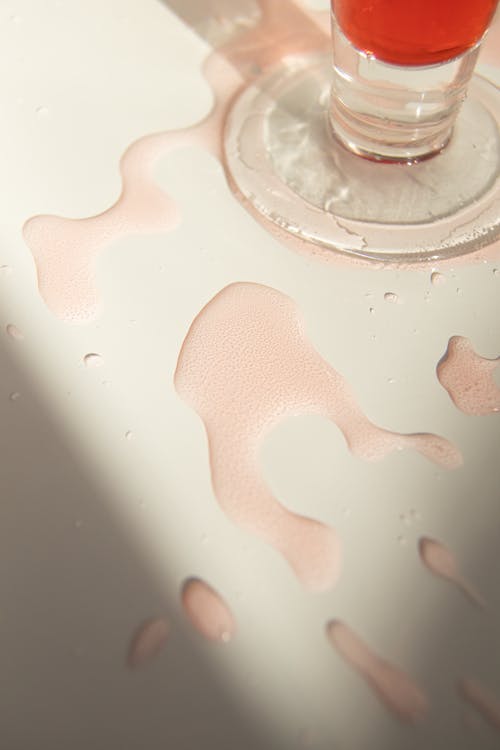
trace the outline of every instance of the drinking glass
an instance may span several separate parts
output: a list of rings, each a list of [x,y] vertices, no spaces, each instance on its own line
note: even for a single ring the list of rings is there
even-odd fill
[[[227,119],[225,137],[225,161],[231,180],[250,208],[289,234],[328,249],[372,258],[411,261],[443,258],[470,252],[495,241],[500,234],[500,92],[492,83],[473,72],[481,44],[499,0],[331,0],[333,63],[330,55],[290,55],[276,68],[265,72],[238,96]]]

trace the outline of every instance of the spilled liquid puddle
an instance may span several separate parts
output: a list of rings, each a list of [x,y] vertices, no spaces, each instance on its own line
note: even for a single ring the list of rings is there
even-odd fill
[[[149,135],[131,144],[121,159],[120,168],[122,183],[121,195],[114,205],[96,216],[82,219],[72,219],[47,215],[35,216],[24,223],[23,234],[35,261],[40,294],[53,314],[65,321],[79,323],[94,319],[99,312],[100,302],[95,275],[95,262],[99,253],[111,243],[126,235],[172,230],[181,219],[176,204],[154,181],[153,174],[156,163],[171,151],[191,146],[199,146],[221,160],[222,136],[225,117],[232,98],[245,82],[264,69],[275,64],[287,53],[304,53],[325,49],[329,43],[328,37],[305,11],[285,1],[258,0],[261,18],[258,24],[228,42],[208,57],[203,68],[204,74],[213,91],[215,102],[210,114],[198,124],[185,129]]]
[[[475,709],[491,726],[500,732],[500,697],[479,681],[472,678],[465,678],[458,683],[458,691],[462,699]]]
[[[430,538],[424,537],[419,540],[419,553],[422,563],[435,575],[447,580],[455,585],[477,606],[484,608],[485,604],[483,597],[469,584],[462,574],[455,558],[451,551],[442,543]]]
[[[466,338],[459,336],[453,336],[449,341],[446,353],[437,366],[437,375],[441,385],[445,388],[455,405],[464,413],[470,415],[485,415],[500,411],[500,388],[494,380],[494,372],[500,364],[500,357],[492,360],[479,356],[473,349],[471,344]]]
[[[350,666],[354,668],[365,680],[388,710],[404,722],[415,723],[423,719],[428,711],[428,701],[426,695],[412,679],[398,667],[390,663],[372,651],[368,646],[355,632],[342,622],[335,620],[327,624],[327,636],[331,644]]]
[[[164,648],[168,639],[170,628],[169,623],[164,618],[153,618],[146,621],[138,628],[131,641],[127,658],[127,663],[130,669],[137,669],[152,661]]]
[[[236,630],[236,623],[233,615],[229,607],[217,591],[204,581],[196,578],[190,578],[183,584],[181,595],[181,602],[186,615],[195,629],[207,639],[211,641],[228,642],[234,637]]]
[[[261,475],[258,459],[259,447],[266,434],[280,421],[287,417],[302,414],[320,414],[333,421],[342,432],[351,453],[365,460],[378,461],[394,450],[410,448],[448,469],[461,465],[460,452],[444,438],[430,434],[403,435],[377,427],[361,411],[346,381],[316,351],[306,337],[299,312],[290,298],[274,289],[253,283],[236,283],[225,288],[210,301],[193,322],[181,349],[174,380],[179,395],[194,408],[204,422],[207,434],[213,487],[220,505],[232,520],[259,536],[281,553],[304,586],[315,592],[331,588],[339,577],[341,553],[339,540],[334,530],[324,524],[289,511],[271,494]]]

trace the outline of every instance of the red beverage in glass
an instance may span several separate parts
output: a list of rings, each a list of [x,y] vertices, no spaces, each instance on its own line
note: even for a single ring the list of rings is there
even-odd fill
[[[338,26],[354,47],[382,61],[394,64],[415,66],[434,64],[449,60],[467,51],[479,41],[488,27],[494,13],[498,0],[332,0],[332,7]]]

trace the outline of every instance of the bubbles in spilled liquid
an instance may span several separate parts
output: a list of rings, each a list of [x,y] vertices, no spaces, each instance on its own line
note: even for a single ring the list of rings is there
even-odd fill
[[[478,680],[473,678],[464,678],[458,684],[458,691],[462,699],[478,711],[488,723],[496,729],[500,731],[500,698],[488,688]]]
[[[132,637],[127,657],[127,664],[132,669],[137,669],[152,661],[163,649],[167,642],[170,629],[169,624],[165,618],[152,618],[145,621],[137,630]]]
[[[226,643],[230,641],[236,632],[236,624],[232,613],[225,601],[210,585],[198,578],[189,578],[183,585],[181,593],[181,600],[185,612],[194,627],[208,640]]]
[[[331,644],[345,661],[360,674],[387,708],[402,721],[414,723],[423,719],[428,711],[428,701],[426,695],[410,677],[398,667],[383,659],[370,649],[364,641],[349,627],[341,621],[333,620],[326,627],[327,636]]]
[[[6,332],[12,339],[17,340],[23,340],[24,338],[24,334],[13,324],[8,324],[6,327]]]
[[[84,365],[89,368],[94,368],[102,366],[103,363],[102,358],[99,354],[95,353],[87,353],[83,358]]]

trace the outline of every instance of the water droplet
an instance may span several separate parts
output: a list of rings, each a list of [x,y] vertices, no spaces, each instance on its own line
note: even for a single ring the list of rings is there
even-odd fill
[[[8,324],[6,327],[6,332],[12,339],[17,340],[23,340],[24,336],[22,332],[13,324]]]
[[[384,301],[388,302],[389,303],[398,303],[399,299],[398,295],[392,292],[386,292],[384,295]]]
[[[374,307],[371,307],[369,308],[369,312],[372,316],[375,312],[375,308]]]
[[[133,432],[130,430],[128,430],[125,434],[125,439],[129,441],[133,440],[134,436]]]
[[[396,379],[391,377],[392,378],[388,378],[387,382],[390,384],[394,384],[396,381]]]
[[[208,534],[204,533],[203,533],[200,538],[201,543],[206,545],[209,539],[209,538]]]
[[[35,112],[38,118],[45,118],[48,114],[49,111],[47,106],[43,105],[41,105],[36,108]]]
[[[431,274],[431,282],[433,286],[438,286],[442,285],[446,283],[446,277],[441,273],[436,271]]]
[[[346,518],[348,518],[351,514],[351,509],[348,507],[343,507],[342,510],[342,515]]]
[[[5,277],[9,277],[12,273],[12,268],[8,265],[5,264],[0,266],[0,276]]]
[[[493,271],[493,275],[497,276],[500,275],[500,270],[498,268],[494,268]]]
[[[79,520],[76,520],[74,524],[75,528],[80,529],[83,525],[83,524],[82,520],[78,519]]]
[[[98,367],[102,365],[102,358],[99,354],[95,353],[87,353],[83,358],[84,365],[89,368],[93,368]]]
[[[9,21],[14,24],[20,24],[22,20],[21,16],[17,15],[18,14],[14,14],[10,16],[9,17]]]
[[[15,391],[16,392],[12,392],[9,396],[9,400],[13,402],[17,401],[20,397],[21,394],[19,392]]]
[[[431,296],[430,292],[426,291],[424,295],[424,300],[426,303],[430,302],[431,298]]]
[[[461,288],[457,287],[456,290],[456,292],[458,296],[462,296],[463,294],[463,290]]]
[[[406,546],[407,544],[407,540],[404,536],[400,535],[397,539],[398,543],[402,546]]]

